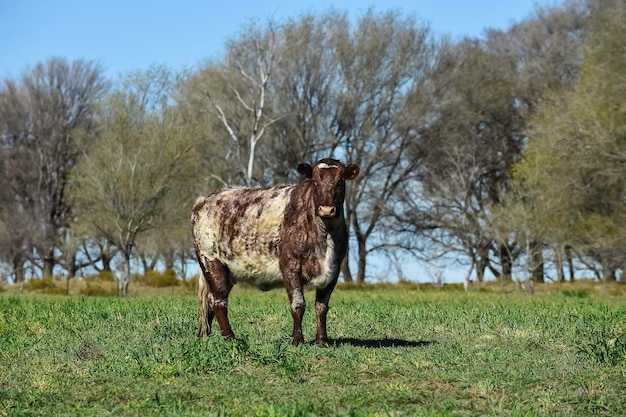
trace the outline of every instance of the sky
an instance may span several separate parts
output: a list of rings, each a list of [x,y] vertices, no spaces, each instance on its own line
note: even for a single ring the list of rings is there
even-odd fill
[[[357,17],[369,7],[381,12],[393,9],[428,23],[436,34],[448,34],[455,38],[466,36],[480,36],[486,28],[506,29],[510,24],[521,20],[530,14],[538,0],[378,0],[374,1],[344,0],[219,0],[148,0],[0,0],[0,79],[17,78],[27,69],[54,56],[100,61],[111,78],[133,70],[146,69],[153,64],[164,64],[175,70],[193,68],[207,59],[219,57],[227,40],[235,37],[244,26],[252,21],[280,21],[306,12],[321,13],[331,10],[346,11],[352,18]]]

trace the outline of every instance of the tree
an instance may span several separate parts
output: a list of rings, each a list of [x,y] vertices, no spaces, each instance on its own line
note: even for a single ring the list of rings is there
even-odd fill
[[[491,232],[492,207],[500,202],[506,188],[510,168],[520,153],[523,139],[521,118],[517,110],[514,93],[515,67],[513,60],[490,51],[478,40],[466,40],[455,45],[446,44],[441,48],[433,73],[425,87],[428,91],[428,103],[419,107],[429,109],[420,119],[421,123],[416,128],[418,140],[413,142],[411,152],[423,158],[420,175],[404,185],[402,204],[397,210],[398,228],[410,231],[407,246],[410,250],[419,250],[418,257],[430,261],[440,258],[446,261],[449,255],[466,257],[469,266],[465,280],[467,284],[472,271],[476,270],[478,280],[482,281],[485,269],[489,268],[497,277],[509,271],[499,271],[491,261],[491,254],[499,250]]]
[[[221,125],[214,130],[224,132],[225,143],[221,145],[222,151],[218,157],[231,163],[222,170],[227,176],[223,178],[214,173],[222,184],[240,183],[247,186],[264,184],[266,180],[262,166],[259,162],[259,145],[261,140],[268,135],[268,131],[282,116],[274,114],[273,103],[275,97],[272,78],[281,58],[277,52],[278,44],[276,29],[271,25],[264,31],[255,25],[251,25],[246,31],[242,31],[238,39],[228,42],[226,46],[227,51],[223,61],[209,64],[188,81],[186,93],[187,100],[197,102],[202,110],[212,116],[210,123],[217,121]]]
[[[626,52],[622,41],[626,33],[626,13],[624,5],[618,1],[605,1],[598,4],[591,17],[585,43],[580,82],[572,89],[551,95],[540,107],[530,125],[528,150],[518,168],[516,178],[522,191],[515,205],[532,208],[535,219],[531,227],[542,227],[541,237],[555,247],[570,247],[587,256],[601,266],[603,279],[615,280],[615,270],[623,266],[626,259],[621,248],[626,242],[626,207],[623,202],[626,195],[625,169],[626,155],[626,108],[622,99],[626,93]]]
[[[385,239],[381,225],[388,216],[386,209],[392,204],[402,179],[411,174],[419,160],[407,160],[405,152],[412,140],[408,100],[417,93],[435,48],[426,26],[420,25],[412,18],[403,18],[396,12],[377,14],[370,9],[354,24],[344,14],[333,12],[317,17],[308,14],[280,25],[272,23],[264,29],[254,24],[238,38],[228,43],[224,60],[210,63],[191,79],[185,93],[186,101],[198,103],[194,107],[207,109],[213,117],[200,114],[209,129],[218,139],[207,138],[207,146],[214,151],[212,169],[223,172],[220,183],[261,184],[288,179],[299,161],[331,156],[361,165],[361,174],[347,193],[347,222],[357,237],[356,279],[364,282],[366,275],[366,259],[372,253],[391,246],[394,242]],[[254,174],[241,161],[249,160],[254,150]],[[347,262],[343,268],[345,280],[354,279]],[[263,133],[263,140],[245,142],[247,138],[258,138]],[[223,160],[232,161],[226,167]]]
[[[20,276],[19,265],[28,258],[40,266],[44,277],[51,277],[62,250],[61,244],[65,231],[71,224],[73,216],[72,207],[67,198],[68,176],[78,161],[80,153],[74,141],[79,132],[92,130],[94,123],[94,107],[108,89],[108,83],[103,79],[101,66],[93,62],[78,60],[70,62],[62,58],[52,58],[25,71],[18,81],[6,79],[0,93],[0,138],[4,157],[13,162],[4,165],[4,184],[12,191],[5,201],[9,209],[1,211],[6,215],[21,213],[21,222],[26,221],[29,225],[22,230],[28,231],[28,245],[24,246],[24,239],[18,234],[11,249],[14,256],[21,252],[18,258],[13,258],[16,273]],[[33,258],[28,252],[30,247],[36,250],[37,258]],[[5,218],[5,224],[15,224],[11,219]],[[14,165],[19,160],[20,166]]]
[[[570,5],[560,8],[539,9],[534,15],[505,31],[487,30],[483,39],[464,39],[454,44],[447,41],[440,47],[436,67],[425,86],[430,101],[417,107],[428,110],[420,117],[415,117],[417,137],[412,152],[422,158],[421,172],[403,185],[404,202],[396,211],[398,232],[404,236],[403,247],[423,260],[448,262],[452,259],[467,265],[466,285],[474,271],[478,281],[482,281],[487,270],[498,279],[511,280],[513,263],[526,247],[519,244],[513,235],[503,235],[496,226],[499,209],[510,189],[511,171],[523,151],[526,139],[525,125],[541,96],[550,88],[561,88],[575,83],[580,54],[580,33],[583,11]],[[538,262],[535,276],[543,278],[542,263]],[[531,246],[541,247],[541,242],[534,240]]]
[[[418,24],[413,17],[403,18],[394,11],[378,15],[369,9],[353,26],[347,23],[338,29],[333,46],[338,68],[338,79],[334,88],[331,127],[330,153],[361,166],[361,173],[348,190],[346,198],[346,216],[349,228],[356,236],[356,281],[365,282],[367,257],[377,251],[382,251],[397,244],[384,231],[385,226],[391,221],[390,208],[398,201],[400,186],[420,166],[420,158],[407,152],[415,139],[414,127],[410,120],[413,115],[411,105],[420,94],[434,54],[435,46],[427,26]],[[352,281],[352,273],[348,262],[342,268],[345,281]]]
[[[174,86],[173,76],[165,67],[153,67],[146,71],[131,73],[124,81],[122,88],[115,91],[108,99],[102,109],[100,126],[85,153],[83,160],[72,177],[73,183],[72,195],[78,210],[79,230],[88,236],[102,237],[117,247],[122,255],[121,276],[118,282],[119,295],[126,296],[130,281],[131,259],[138,237],[147,231],[166,226],[170,221],[180,224],[188,211],[181,210],[173,213],[168,209],[182,205],[191,206],[192,191],[196,184],[191,179],[197,167],[193,141],[189,141],[183,118],[171,101],[171,93]]]

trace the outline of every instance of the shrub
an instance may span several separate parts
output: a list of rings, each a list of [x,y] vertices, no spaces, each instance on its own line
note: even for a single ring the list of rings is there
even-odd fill
[[[562,295],[566,297],[583,298],[587,298],[589,293],[585,290],[580,289],[582,290],[564,290],[562,291]]]
[[[23,287],[25,291],[34,292],[38,292],[48,294],[66,294],[66,289],[62,287],[57,286],[54,280],[50,279],[31,279],[25,283]]]
[[[182,280],[181,283],[186,292],[193,293],[197,292],[196,291],[197,281],[197,276],[195,276],[187,280]]]
[[[148,271],[145,275],[141,277],[137,277],[137,281],[144,285],[152,287],[159,288],[179,285],[179,280],[177,279],[176,272],[172,269],[168,269],[162,272],[156,271]]]
[[[88,281],[84,287],[80,291],[80,295],[91,296],[117,296],[117,289],[115,285],[111,285],[106,283],[90,282]]]

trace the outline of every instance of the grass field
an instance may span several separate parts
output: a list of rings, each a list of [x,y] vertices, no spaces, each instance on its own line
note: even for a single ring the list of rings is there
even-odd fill
[[[149,416],[153,415],[216,416],[402,416],[407,415],[430,416],[525,416],[626,415],[626,298],[590,295],[583,291],[530,295],[517,293],[426,291],[390,287],[367,291],[338,289],[333,296],[329,316],[329,335],[333,341],[330,348],[307,345],[295,348],[290,345],[292,324],[284,291],[261,292],[235,288],[230,302],[232,326],[240,339],[226,344],[215,332],[209,339],[197,340],[196,299],[192,296],[138,296],[128,298],[1,294],[0,299],[0,416]],[[309,305],[304,324],[305,337],[311,340],[316,332],[312,293],[306,293]]]

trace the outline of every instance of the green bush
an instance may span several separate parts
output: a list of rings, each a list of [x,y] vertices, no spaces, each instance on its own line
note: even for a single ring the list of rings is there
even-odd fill
[[[177,278],[176,273],[173,269],[168,269],[162,272],[158,271],[148,271],[145,275],[136,277],[136,281],[146,286],[158,288],[176,286],[180,284],[180,282]]]
[[[58,286],[53,279],[31,279],[24,284],[23,288],[27,291],[32,292],[36,292],[48,294],[66,294],[66,288]]]
[[[80,290],[80,294],[86,296],[117,296],[117,290],[116,286],[105,283],[93,282],[88,281],[85,286]]]
[[[197,276],[193,276],[193,277],[187,280],[183,280],[182,279],[181,284],[186,291],[190,293],[194,293],[196,292],[197,280]]]

